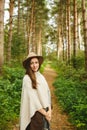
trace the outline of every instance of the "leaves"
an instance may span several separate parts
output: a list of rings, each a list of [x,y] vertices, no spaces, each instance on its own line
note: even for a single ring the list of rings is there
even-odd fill
[[[73,125],[74,125],[79,129],[77,130],[82,130],[87,129],[87,80],[85,79],[86,80],[81,80],[82,74],[83,76],[84,71],[77,71],[72,68],[73,69],[71,69],[67,67],[66,67],[65,71],[63,68],[63,71],[61,66],[61,71],[59,71],[58,76],[54,84],[55,88],[55,93],[58,98],[58,100],[61,105],[63,109],[63,111],[67,112],[69,115],[70,119],[69,119]]]
[[[1,116],[0,120],[1,124],[0,122],[0,127],[2,130],[5,129],[3,130],[11,129],[7,126],[9,125],[10,127],[12,123],[16,121],[15,120],[19,117],[20,105],[20,99],[21,93],[22,81],[23,75],[24,73],[22,69],[15,67],[17,68],[11,68],[4,66],[3,69],[3,75],[0,81],[0,116]]]

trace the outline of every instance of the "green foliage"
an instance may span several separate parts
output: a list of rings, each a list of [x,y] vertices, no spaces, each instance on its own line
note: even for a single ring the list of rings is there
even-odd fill
[[[75,57],[72,56],[71,60],[71,64],[72,64],[74,68],[79,69],[80,69],[85,66],[85,58],[84,60],[85,56],[84,58],[84,52],[82,51],[77,53],[80,53]]]
[[[21,34],[21,36],[18,36],[18,35],[16,31],[13,35],[12,44],[13,42],[12,47],[12,51],[11,49],[12,53],[12,57],[13,61],[15,57],[15,59],[20,61],[20,59],[22,59],[24,55],[25,55],[27,51],[26,50],[26,43],[25,45],[26,42],[23,36],[25,34]]]
[[[8,130],[10,129],[9,126],[11,127],[12,123],[14,123],[19,117],[20,101],[21,92],[22,82],[23,75],[24,73],[22,69],[18,68],[11,68],[4,66],[3,69],[3,77],[1,77],[0,82],[0,118],[1,116],[0,121],[0,126],[1,130]]]
[[[85,73],[83,69],[78,70],[78,71],[74,69],[70,66],[66,66],[65,63],[57,63],[54,65],[52,66],[56,66],[58,73],[58,78],[57,76],[56,80],[54,84],[55,88],[55,93],[58,99],[58,100],[62,107],[63,111],[68,113],[69,115],[69,119],[73,125],[77,127],[78,130],[86,130],[87,128],[87,78]]]
[[[44,69],[47,64],[47,61],[43,61],[45,62],[41,65],[40,72],[43,73]]]

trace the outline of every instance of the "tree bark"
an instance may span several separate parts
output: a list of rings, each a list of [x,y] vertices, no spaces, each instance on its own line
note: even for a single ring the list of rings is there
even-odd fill
[[[76,60],[77,46],[77,4],[76,0],[73,1],[74,4],[73,5],[74,19],[74,31],[73,35],[74,33],[73,44],[73,59],[74,57],[73,63],[73,67],[76,68]]]
[[[68,31],[68,42],[67,40],[68,47],[67,52],[68,50],[68,62],[70,65],[70,60],[71,56],[70,51],[71,51],[70,47],[71,43],[70,34],[70,0],[67,0],[67,19]]]
[[[82,0],[82,4],[83,18],[83,22],[84,36],[84,44],[85,52],[84,50],[85,54],[85,69],[87,73],[87,19],[86,15],[87,17],[86,12],[85,0]]]
[[[62,28],[62,14],[61,16],[62,8],[62,4],[60,0],[59,5],[59,7],[57,21],[57,34],[58,38],[57,43],[57,57],[58,61],[61,57],[61,55],[63,50],[62,45],[63,45],[62,42],[63,37],[62,33],[63,35]]]
[[[0,72],[3,65],[4,61],[4,5],[5,1],[4,0],[0,0]]]
[[[9,25],[8,38],[8,43],[7,56],[7,60],[9,64],[11,61],[11,53],[12,39],[12,30],[13,18],[12,19],[13,14],[14,4],[14,0],[10,0],[9,7]]]
[[[77,30],[77,36],[78,40],[77,38],[78,44],[78,49],[81,50],[82,41],[81,28],[81,24],[80,26],[81,22],[81,19],[78,15],[78,23],[77,27],[78,25]]]
[[[68,58],[68,43],[67,45],[68,41],[68,39],[67,41],[68,37],[68,34],[67,29],[68,25],[66,24],[68,24],[67,19],[68,21],[67,16],[68,13],[67,8],[67,1],[66,3],[66,9],[65,13],[66,11],[65,20],[65,39],[66,47],[66,51],[65,58],[67,62]]]
[[[42,35],[42,31],[41,24],[40,24],[38,36],[37,47],[37,53],[38,55],[42,55],[42,47],[41,43],[42,39],[41,40]]]
[[[28,37],[28,53],[31,51],[29,50],[33,51],[32,48],[32,42],[31,44],[32,40],[33,30],[33,24],[34,18],[33,20],[34,16],[34,6],[35,2],[36,1],[32,0],[32,4],[31,7],[32,5],[31,9],[32,7],[31,12],[30,25]]]
[[[22,1],[18,0],[18,26],[17,31],[19,37],[20,31],[20,2]]]

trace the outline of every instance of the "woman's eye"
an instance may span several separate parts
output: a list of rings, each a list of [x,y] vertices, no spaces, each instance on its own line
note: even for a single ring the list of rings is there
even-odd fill
[[[34,62],[36,63],[32,62],[29,64],[33,65],[31,64],[38,64],[38,62]]]
[[[34,62],[37,64],[38,64],[38,62]]]
[[[29,63],[32,65],[33,63],[34,62]]]

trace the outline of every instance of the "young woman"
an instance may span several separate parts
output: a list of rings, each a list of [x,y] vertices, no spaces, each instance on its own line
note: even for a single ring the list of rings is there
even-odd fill
[[[32,51],[24,61],[23,60],[23,65],[26,70],[26,74],[24,75],[22,88],[21,101],[20,118],[20,130],[44,130],[44,123],[47,123],[45,127],[46,127],[47,130],[51,129],[49,127],[49,123],[51,119],[51,97],[49,88],[47,83],[44,77],[39,71],[40,67],[43,62],[43,58],[42,56],[38,56],[33,52]]]

